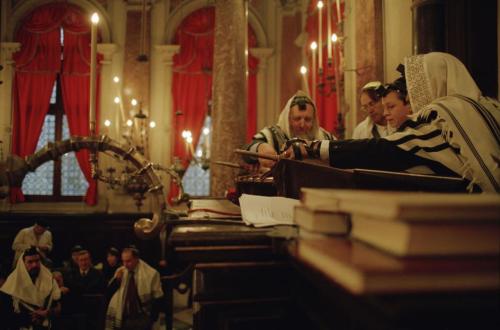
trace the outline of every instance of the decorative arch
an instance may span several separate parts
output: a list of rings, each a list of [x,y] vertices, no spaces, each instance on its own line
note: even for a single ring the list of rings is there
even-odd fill
[[[175,8],[169,17],[165,33],[166,38],[165,43],[168,44],[172,44],[178,27],[185,18],[192,13],[197,10],[207,6],[207,0],[194,0],[192,1],[184,2]],[[264,48],[268,46],[268,39],[258,14],[250,4],[249,9],[248,21],[250,25],[255,33],[257,40],[257,47]]]
[[[81,8],[88,13],[90,18],[90,13],[97,12],[100,17],[99,29],[102,43],[111,43],[111,28],[110,19],[105,9],[98,1],[92,0],[66,0],[67,4],[72,4]],[[15,33],[19,27],[19,25],[26,16],[34,10],[39,7],[49,3],[54,3],[50,0],[24,0],[26,1],[21,1],[14,7],[10,19],[12,24],[8,24],[7,36],[9,40],[14,40]]]

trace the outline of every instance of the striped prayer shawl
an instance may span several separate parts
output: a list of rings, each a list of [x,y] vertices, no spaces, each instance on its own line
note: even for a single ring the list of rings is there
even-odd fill
[[[496,160],[500,159],[500,104],[496,101],[490,99],[482,98],[477,102],[463,95],[454,95],[437,99],[422,109],[403,124],[399,131],[385,138],[394,142],[399,148],[412,153],[420,157],[436,161],[470,181],[470,191],[475,183],[484,191],[491,192],[500,192],[500,171]]]

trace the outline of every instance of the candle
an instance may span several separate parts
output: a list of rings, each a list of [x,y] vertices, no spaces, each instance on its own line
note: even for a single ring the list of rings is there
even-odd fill
[[[95,135],[96,131],[96,83],[96,61],[97,39],[97,25],[99,21],[99,17],[97,13],[94,13],[91,18],[91,46],[90,83],[90,111],[89,115],[90,133],[91,135]]]
[[[321,9],[323,8],[323,3],[321,0],[317,2],[318,14],[318,44],[319,42],[318,58],[319,70],[321,73],[323,68],[322,59],[322,13]]]
[[[301,66],[300,69],[300,73],[302,74],[303,82],[304,87],[306,94],[310,96],[309,86],[307,80],[307,68],[305,66]]]
[[[340,23],[341,23],[342,19],[341,11],[340,6],[340,0],[336,0],[337,17],[337,22]]]
[[[332,34],[331,40],[333,44],[333,60],[335,77],[336,95],[336,99],[337,111],[338,113],[342,113],[341,108],[341,104],[340,99],[341,95],[340,90],[340,80],[338,67],[337,60],[337,49],[336,45],[337,45],[338,38],[336,34]]]
[[[331,7],[330,0],[326,0],[327,12],[327,46],[328,66],[332,66],[332,43],[329,37],[330,35],[331,37]]]
[[[313,41],[310,46],[311,50],[312,64],[312,94],[311,96],[314,102],[315,102],[316,98],[316,55],[317,43],[314,41]]]

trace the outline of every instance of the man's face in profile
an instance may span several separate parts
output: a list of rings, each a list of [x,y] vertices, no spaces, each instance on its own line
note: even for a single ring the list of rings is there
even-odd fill
[[[289,120],[291,134],[294,135],[291,137],[296,137],[308,140],[310,140],[313,138],[310,133],[313,127],[314,114],[314,110],[311,104],[306,104],[306,108],[302,111],[299,107],[299,105],[295,105],[290,109]]]
[[[23,259],[25,267],[29,274],[32,279],[37,277],[40,271],[40,256],[38,255],[33,255],[29,256],[24,256]]]

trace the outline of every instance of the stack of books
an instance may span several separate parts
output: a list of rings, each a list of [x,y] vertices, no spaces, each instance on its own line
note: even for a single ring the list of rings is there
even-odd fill
[[[316,210],[325,210],[335,214],[348,214],[352,225],[350,235],[356,239],[397,256],[477,256],[500,255],[500,194],[468,194],[400,192],[358,190],[326,189],[303,188],[301,199],[303,207],[312,213],[312,220],[303,220],[296,208],[296,222],[301,226],[301,222],[319,223],[321,218]],[[316,226],[319,231],[327,233],[322,227]]]
[[[301,203],[295,206],[293,217],[294,222],[299,228],[299,236],[306,238],[322,238],[323,236],[342,235],[348,235],[351,228],[351,224],[349,214],[340,210],[337,203],[327,198],[323,195],[318,199],[309,194],[303,192],[306,191],[322,191],[325,189],[302,188]]]

